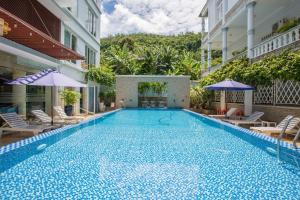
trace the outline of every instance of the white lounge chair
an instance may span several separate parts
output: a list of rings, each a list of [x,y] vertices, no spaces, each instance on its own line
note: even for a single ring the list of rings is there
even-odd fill
[[[238,109],[236,108],[230,108],[227,112],[226,114],[222,115],[209,115],[209,117],[218,118],[218,119],[222,119],[226,118],[226,119],[230,117],[237,112]]]
[[[250,129],[256,131],[269,134],[275,133],[281,133],[286,124],[290,117],[292,117],[293,116],[289,115],[283,119],[277,126],[273,127],[250,127]],[[299,127],[300,122],[300,118],[293,118],[289,123],[285,131],[286,134],[296,134]]]
[[[223,120],[223,121],[233,124],[237,126],[244,125],[261,125],[262,121],[260,118],[264,115],[264,112],[257,112],[257,111],[251,114],[251,115],[240,120],[229,120],[227,119]]]
[[[35,135],[45,130],[49,130],[53,128],[52,126],[42,126],[30,125],[23,120],[18,114],[13,112],[14,113],[6,113],[0,114],[0,117],[4,120],[5,124],[1,127],[0,128],[0,137],[2,136],[3,132],[3,131],[22,132],[30,132],[34,134]]]
[[[77,123],[82,120],[84,119],[84,117],[78,116],[67,116],[64,110],[59,106],[55,106],[53,107],[55,112],[56,112],[60,119],[65,120],[72,121]]]
[[[52,121],[52,118],[46,113],[42,110],[32,110],[31,112],[38,120],[44,124],[46,124],[50,125]],[[61,126],[63,124],[68,124],[63,120],[56,120],[55,119],[54,124],[57,124]],[[57,129],[59,126],[56,125]]]

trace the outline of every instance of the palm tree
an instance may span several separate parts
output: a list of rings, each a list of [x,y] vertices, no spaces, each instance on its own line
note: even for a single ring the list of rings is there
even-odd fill
[[[136,74],[139,70],[138,66],[137,66],[134,58],[135,56],[134,54],[130,52],[128,48],[126,47],[121,48],[117,46],[113,46],[113,48],[112,46],[109,52],[108,50],[108,55],[106,55],[106,59],[108,63],[109,66],[113,69],[116,74]]]

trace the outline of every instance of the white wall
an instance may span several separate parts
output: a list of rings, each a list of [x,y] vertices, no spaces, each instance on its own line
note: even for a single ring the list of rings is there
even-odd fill
[[[209,32],[211,31],[216,23],[215,22],[215,0],[209,0],[208,3],[208,28]]]
[[[255,44],[257,44],[262,43],[261,38],[271,33],[272,33],[272,25],[286,17],[288,18],[299,17],[300,17],[300,2],[296,2],[293,4],[286,4],[286,7],[282,7],[277,10],[275,10],[268,12],[264,16],[265,18],[260,20],[256,19],[255,22],[255,30],[256,28],[255,37]]]
[[[176,107],[189,108],[190,104],[190,76],[116,76],[116,103],[117,107],[121,107],[120,100],[124,100],[125,107],[138,107],[138,82],[163,82],[167,83],[167,107]]]
[[[240,0],[228,0],[228,10],[229,10]]]

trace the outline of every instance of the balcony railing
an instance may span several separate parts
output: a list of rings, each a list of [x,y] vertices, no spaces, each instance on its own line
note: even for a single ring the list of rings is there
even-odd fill
[[[254,59],[255,58],[256,58],[263,55],[282,48],[287,47],[292,44],[298,41],[300,41],[300,25],[297,26],[289,30],[288,31],[273,37],[259,44],[253,48]]]

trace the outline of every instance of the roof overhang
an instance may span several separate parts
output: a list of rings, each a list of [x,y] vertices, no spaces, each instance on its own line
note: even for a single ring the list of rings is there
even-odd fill
[[[58,18],[63,21],[66,21],[71,20],[70,18],[60,6],[58,5],[57,1],[53,0],[37,0],[37,1],[50,11],[53,14]],[[62,1],[62,5],[64,5],[66,7],[71,7],[75,0],[59,0],[58,2],[61,3]]]
[[[199,15],[199,17],[208,17],[208,2],[207,0]]]
[[[23,45],[33,49],[54,58],[61,60],[82,60],[85,58],[79,54],[71,49],[66,47],[58,41],[52,38],[23,20],[4,9],[0,7],[0,17],[10,24],[11,31],[4,37],[15,42]]]

